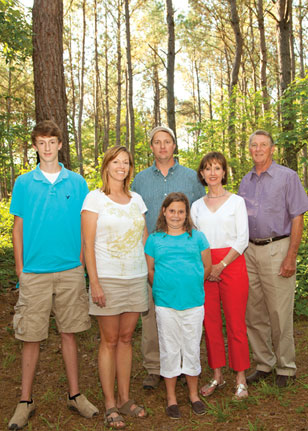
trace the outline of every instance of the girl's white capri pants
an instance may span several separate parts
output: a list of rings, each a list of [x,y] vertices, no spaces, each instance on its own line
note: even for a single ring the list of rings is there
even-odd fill
[[[200,356],[200,345],[203,327],[204,311],[204,306],[196,307],[184,310],[176,310],[172,308],[163,307],[159,306],[155,306],[159,341],[160,357],[160,374],[164,377],[171,378],[182,374],[186,374],[192,376],[196,376],[201,373]]]

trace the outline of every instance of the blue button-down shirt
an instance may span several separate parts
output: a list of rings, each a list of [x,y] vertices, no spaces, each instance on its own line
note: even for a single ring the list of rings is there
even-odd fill
[[[142,197],[148,209],[146,216],[146,221],[149,234],[155,230],[157,218],[163,201],[168,194],[172,192],[181,192],[185,194],[189,200],[190,205],[196,200],[205,195],[205,191],[204,188],[198,179],[196,172],[193,170],[180,165],[176,160],[175,164],[170,168],[166,177],[161,172],[156,166],[155,161],[152,166],[137,174],[132,184],[132,190],[140,194]]]

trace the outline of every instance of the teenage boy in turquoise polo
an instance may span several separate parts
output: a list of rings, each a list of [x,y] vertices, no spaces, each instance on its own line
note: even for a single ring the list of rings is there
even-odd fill
[[[62,146],[61,131],[53,121],[42,121],[35,126],[32,133],[32,143],[40,158],[40,164],[32,171],[20,176],[16,181],[13,192],[10,211],[14,216],[13,239],[16,272],[19,279],[19,298],[15,308],[15,313],[13,322],[16,338],[23,341],[22,360],[22,378],[21,399],[8,426],[11,430],[20,429],[27,424],[29,417],[34,413],[35,405],[32,399],[32,387],[39,356],[40,342],[48,337],[48,331],[50,312],[54,312],[58,329],[61,335],[62,351],[69,387],[67,402],[68,407],[77,411],[83,416],[90,418],[98,413],[98,409],[79,393],[77,346],[74,334],[90,328],[87,297],[85,286],[81,241],[80,212],[84,198],[88,192],[87,184],[81,176],[64,168],[58,160],[58,153]]]

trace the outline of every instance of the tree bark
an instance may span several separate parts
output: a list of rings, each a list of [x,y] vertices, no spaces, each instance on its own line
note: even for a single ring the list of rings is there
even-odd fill
[[[235,127],[236,105],[236,94],[235,92],[238,82],[243,46],[243,38],[241,32],[236,0],[228,0],[230,5],[231,19],[231,23],[235,37],[236,45],[235,57],[233,63],[231,75],[231,80],[229,90],[229,122],[228,126],[229,142],[229,149],[231,158],[235,160],[237,156],[236,147],[236,132]],[[232,173],[236,179],[237,171],[234,164],[232,167]]]
[[[173,7],[172,0],[166,0],[167,12],[168,38],[168,43],[167,66],[167,116],[168,126],[173,130],[176,138],[176,128],[175,109],[174,86],[174,80],[175,58],[175,35],[174,26],[175,28],[174,19],[174,11]],[[177,154],[177,145],[175,151]]]
[[[77,131],[78,135],[78,152],[79,170],[81,175],[84,175],[83,164],[83,160],[82,137],[82,119],[83,115],[84,97],[84,86],[85,64],[85,49],[86,27],[86,0],[83,0],[82,5],[83,30],[82,35],[82,42],[81,65],[80,87],[79,92],[79,104],[78,127]]]
[[[69,62],[70,73],[71,95],[72,99],[71,101],[72,105],[71,110],[71,116],[73,133],[76,152],[77,157],[77,159],[79,154],[78,141],[78,137],[76,125],[76,93],[74,77],[74,72],[72,54],[72,35],[71,30],[70,31],[69,40],[68,44]],[[71,29],[71,18],[70,20],[70,29]]]
[[[157,47],[156,45],[154,53],[153,70],[153,76],[154,98],[154,127],[161,125],[160,101],[160,84],[159,79],[158,60],[157,51]]]
[[[267,80],[267,52],[265,36],[264,19],[263,0],[258,0],[257,11],[257,16],[259,32],[260,40],[260,56],[261,60],[260,65],[260,80],[262,95],[262,103],[263,115],[270,111],[270,104],[268,91]]]
[[[122,87],[122,63],[121,40],[121,21],[122,5],[122,1],[118,0],[117,9],[118,9],[117,22],[117,104],[116,127],[116,141],[117,145],[121,145],[121,109]]]
[[[110,126],[110,118],[109,95],[109,58],[108,35],[108,8],[106,4],[105,9],[105,27],[104,48],[105,70],[105,112],[104,133],[103,150],[105,153],[109,146]]]
[[[61,129],[63,134],[62,149],[59,154],[59,159],[68,168],[70,168],[69,140],[67,126],[67,112],[65,86],[63,59],[63,0],[34,0],[33,9],[33,59],[35,102],[35,113],[37,122],[48,119],[55,121]]]
[[[130,131],[130,150],[134,160],[135,150],[135,121],[133,101],[133,74],[132,70],[131,49],[130,21],[129,4],[129,0],[125,0],[125,10],[126,32],[126,50],[127,60],[128,82],[128,98]]]
[[[99,86],[100,79],[98,59],[98,31],[97,20],[98,22],[97,15],[97,0],[94,0],[94,45],[95,67],[95,82],[94,105],[94,166],[96,167],[98,166],[99,146],[99,140],[100,136],[99,129],[99,94],[100,84]]]
[[[290,46],[291,24],[291,18],[292,0],[277,0],[276,4],[278,16],[276,30],[277,28],[278,55],[279,63],[280,87],[281,98],[285,98],[285,92],[290,84],[291,80],[292,67]],[[282,128],[286,137],[294,128],[294,124],[295,120],[294,116],[293,103],[289,98],[284,100],[284,102],[281,107]],[[284,161],[287,165],[289,167],[297,171],[297,155],[298,149],[295,143],[287,137],[284,142]]]
[[[299,48],[300,70],[300,77],[303,79],[305,76],[305,60],[304,45],[303,32],[304,34],[303,27],[303,21],[305,17],[305,15],[303,12],[302,0],[299,0],[298,9],[298,16],[297,14],[298,21],[298,26]],[[303,179],[305,188],[307,188],[308,186],[308,169],[307,164],[305,161],[303,168]],[[303,151],[303,155],[305,159],[306,161],[308,156],[307,148],[307,144],[304,144]]]

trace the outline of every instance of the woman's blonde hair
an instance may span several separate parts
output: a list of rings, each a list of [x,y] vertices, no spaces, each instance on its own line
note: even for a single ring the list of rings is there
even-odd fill
[[[133,159],[131,154],[126,147],[117,145],[107,150],[104,156],[101,168],[101,176],[103,184],[101,190],[107,195],[109,195],[111,191],[110,190],[108,175],[108,164],[118,156],[121,152],[125,152],[129,158],[129,171],[127,176],[124,180],[123,188],[124,192],[127,196],[132,197],[129,191],[129,187],[133,172]]]
[[[165,217],[164,212],[173,202],[182,202],[185,204],[186,212],[186,218],[184,224],[184,229],[191,237],[192,233],[192,230],[194,226],[190,213],[190,208],[189,201],[185,194],[178,192],[172,192],[165,198],[162,204],[159,215],[157,221],[155,230],[158,232],[163,232],[168,233],[168,228]]]

